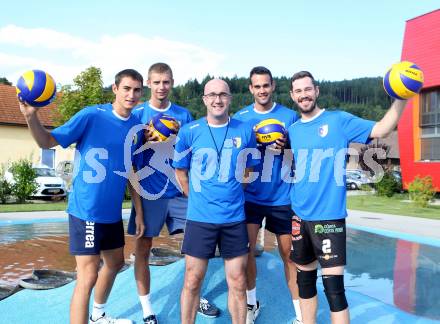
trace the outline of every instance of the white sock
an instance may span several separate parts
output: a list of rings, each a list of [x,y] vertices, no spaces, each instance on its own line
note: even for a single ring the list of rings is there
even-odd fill
[[[152,309],[151,302],[150,304],[149,294],[143,296],[139,296],[139,299],[142,307],[143,313],[143,318],[145,318],[149,316],[154,314],[154,312]]]
[[[247,300],[247,304],[251,305],[255,305],[257,304],[256,293],[256,287],[251,290],[246,290]]]
[[[293,300],[294,311],[295,309],[296,318],[300,321],[302,321],[301,309],[300,308],[300,303],[298,299],[293,299],[292,302]]]
[[[93,321],[94,320],[95,321],[101,317],[102,317],[105,312],[105,303],[103,304],[99,304],[95,302],[94,301],[93,305],[91,317]]]

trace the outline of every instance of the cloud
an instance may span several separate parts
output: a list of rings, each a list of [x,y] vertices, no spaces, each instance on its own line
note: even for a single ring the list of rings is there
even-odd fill
[[[0,69],[8,79],[14,82],[22,72],[31,69],[43,69],[52,74],[57,81],[63,84],[72,83],[73,78],[87,67],[94,66],[101,68],[103,73],[104,84],[108,85],[112,83],[114,74],[125,68],[135,68],[144,75],[151,64],[158,62],[166,62],[172,67],[177,84],[196,78],[201,79],[208,74],[215,75],[220,73],[220,67],[226,58],[224,54],[193,44],[180,41],[165,39],[161,37],[148,37],[138,34],[128,33],[116,35],[102,35],[96,40],[83,38],[51,29],[43,28],[26,28],[14,25],[8,25],[0,28],[0,44],[5,44],[0,51]]]

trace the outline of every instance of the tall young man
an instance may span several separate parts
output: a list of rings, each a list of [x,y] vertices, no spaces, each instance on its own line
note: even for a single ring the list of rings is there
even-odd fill
[[[226,280],[228,285],[228,306],[233,323],[245,323],[246,315],[246,275],[245,271],[249,246],[244,213],[244,195],[242,184],[246,166],[251,167],[254,162],[241,153],[245,148],[256,148],[255,138],[251,129],[239,121],[229,118],[228,114],[231,98],[229,87],[222,79],[212,79],[205,85],[203,100],[207,110],[207,116],[182,127],[178,135],[175,158],[173,164],[176,169],[176,175],[185,195],[189,196],[187,219],[182,251],[185,255],[185,277],[181,297],[181,322],[185,324],[194,323],[200,290],[207,268],[209,259],[214,257],[217,244],[225,265]],[[242,167],[242,173],[238,168]]]
[[[20,103],[20,108],[26,120],[32,135],[41,148],[50,148],[60,144],[64,149],[75,142],[77,151],[75,161],[78,172],[73,181],[73,190],[68,201],[70,251],[75,257],[77,268],[77,278],[70,308],[70,323],[87,323],[89,302],[92,289],[95,288],[93,311],[90,317],[90,323],[102,324],[111,323],[132,323],[128,320],[111,318],[105,314],[105,305],[117,273],[124,264],[123,248],[124,244],[124,234],[121,210],[127,179],[116,173],[125,171],[125,154],[132,155],[133,149],[125,147],[124,143],[132,128],[140,123],[139,119],[131,115],[132,109],[137,105],[142,93],[143,78],[137,71],[129,69],[119,72],[115,77],[115,82],[112,87],[115,97],[113,104],[97,105],[83,108],[66,123],[50,132],[43,127],[38,118],[38,110],[24,103]],[[130,187],[136,208],[135,229],[134,233],[139,237],[144,229],[141,204],[138,194]],[[104,265],[99,269],[101,257]],[[138,136],[134,136],[133,141],[137,142]]]
[[[291,191],[292,208],[299,217],[297,226],[298,230],[292,237],[293,248],[291,257],[298,267],[297,278],[303,322],[307,324],[316,323],[317,299],[317,267],[319,262],[322,269],[322,280],[331,313],[331,321],[338,324],[349,323],[348,304],[345,295],[343,276],[346,262],[346,232],[345,219],[347,215],[346,206],[345,167],[347,149],[350,142],[366,143],[372,139],[384,137],[395,128],[406,104],[406,100],[395,100],[385,116],[378,122],[361,119],[343,111],[327,111],[318,107],[317,102],[320,91],[311,73],[302,70],[291,77],[291,97],[301,113],[301,119],[289,127],[288,133],[295,160],[295,183]]]
[[[255,250],[258,232],[262,225],[263,219],[266,218],[266,229],[275,234],[277,239],[279,251],[284,264],[285,276],[291,294],[296,316],[295,323],[300,323],[301,317],[296,280],[296,266],[290,259],[292,222],[293,212],[291,208],[289,195],[291,184],[283,180],[282,169],[282,162],[284,155],[281,150],[275,151],[269,147],[261,147],[261,157],[260,162],[253,170],[259,172],[259,177],[253,182],[247,185],[245,193],[245,211],[251,251]],[[234,118],[248,123],[252,128],[263,120],[273,118],[282,122],[286,129],[297,120],[297,115],[294,111],[274,102],[272,97],[276,86],[269,69],[258,65],[250,71],[250,82],[249,89],[254,98],[254,103],[242,109],[235,114]],[[260,311],[260,304],[256,296],[256,281],[257,271],[254,253],[249,253],[247,269],[247,324],[254,323]]]
[[[181,196],[180,190],[176,188],[175,172],[172,166],[172,159],[174,151],[174,139],[160,143],[150,130],[146,135],[149,147],[145,153],[145,158],[140,168],[147,166],[154,169],[151,175],[141,180],[141,184],[144,194],[142,199],[145,227],[144,235],[136,241],[135,254],[135,276],[139,298],[142,306],[144,324],[157,324],[157,318],[150,301],[150,275],[148,261],[152,245],[153,237],[158,237],[162,228],[166,222],[170,234],[175,234],[183,232],[185,227],[187,199]],[[151,91],[150,99],[135,109],[133,114],[139,118],[144,124],[148,124],[153,117],[161,113],[174,117],[177,121],[180,127],[194,120],[189,111],[185,108],[169,101],[169,97],[174,82],[171,67],[164,63],[155,63],[149,68],[148,73],[147,85]],[[199,305],[199,313],[206,316],[213,317],[218,316],[218,309],[209,303],[206,299],[202,298]],[[133,234],[135,230],[135,222],[136,212],[133,206],[127,233]]]

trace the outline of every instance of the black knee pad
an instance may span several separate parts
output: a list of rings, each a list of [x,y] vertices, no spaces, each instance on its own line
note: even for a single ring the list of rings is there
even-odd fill
[[[338,312],[346,309],[348,306],[347,300],[345,294],[343,275],[322,275],[322,279],[325,290],[325,294],[327,298],[330,308],[331,312]]]
[[[310,271],[306,271],[298,269],[297,270],[297,281],[299,292],[299,294],[300,298],[305,299],[309,299],[315,297],[317,294],[316,284],[317,280],[317,269]]]

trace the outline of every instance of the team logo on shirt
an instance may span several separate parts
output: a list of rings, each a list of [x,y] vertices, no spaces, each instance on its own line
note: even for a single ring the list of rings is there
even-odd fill
[[[319,136],[322,137],[326,137],[328,133],[328,124],[326,124],[321,126],[320,125],[318,132],[319,132]]]
[[[131,144],[136,145],[138,141],[138,135],[136,134],[134,134],[133,139],[133,143]]]
[[[241,137],[236,137],[232,139],[233,143],[233,146],[237,148],[240,148],[242,143]]]

